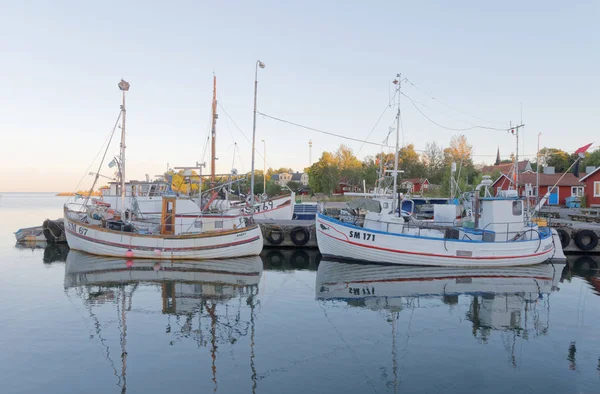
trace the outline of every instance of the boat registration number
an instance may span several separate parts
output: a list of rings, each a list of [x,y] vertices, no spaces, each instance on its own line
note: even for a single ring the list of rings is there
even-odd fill
[[[81,227],[78,228],[76,224],[71,222],[69,222],[68,225],[68,229],[76,233],[78,233],[82,235],[86,235],[88,230],[88,229]]]
[[[349,233],[349,237],[355,239],[361,239],[369,241],[375,241],[375,234],[368,233],[364,232],[355,231],[351,230]]]

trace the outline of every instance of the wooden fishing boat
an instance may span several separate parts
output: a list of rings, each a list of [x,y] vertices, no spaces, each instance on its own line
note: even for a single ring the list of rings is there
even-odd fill
[[[252,220],[234,218],[236,222],[228,221],[226,226],[222,218],[219,227],[215,221],[209,230],[202,221],[202,211],[194,218],[177,218],[177,195],[163,195],[160,200],[161,208],[159,220],[136,217],[130,210],[126,209],[125,166],[125,92],[129,90],[129,84],[122,80],[118,86],[123,92],[123,102],[121,106],[121,151],[119,163],[121,202],[121,211],[117,212],[105,204],[87,204],[88,200],[82,204],[66,204],[64,208],[64,222],[66,237],[70,248],[98,255],[133,258],[172,259],[205,259],[228,258],[257,255],[261,252],[263,244],[261,230]]]

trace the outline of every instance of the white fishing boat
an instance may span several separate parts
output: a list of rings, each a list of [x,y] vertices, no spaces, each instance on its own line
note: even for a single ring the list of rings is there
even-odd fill
[[[64,210],[64,224],[67,241],[71,249],[79,250],[93,254],[118,257],[164,259],[204,259],[227,258],[258,255],[262,249],[263,243],[260,228],[250,220],[242,218],[223,218],[220,223],[211,221],[213,228],[206,229],[201,212],[194,218],[176,218],[178,200],[175,195],[163,195],[160,200],[161,212],[159,220],[152,218],[135,217],[132,212],[126,209],[125,180],[125,92],[129,90],[129,84],[122,80],[118,86],[123,92],[123,103],[121,107],[121,144],[120,165],[121,195],[120,212],[112,211],[109,206],[96,204],[87,205],[88,200],[82,204],[66,204]]]
[[[489,197],[488,189],[492,183],[490,177],[485,177],[475,191],[475,207],[472,221],[456,221],[456,207],[446,205],[452,212],[447,223],[410,220],[410,216],[404,215],[398,203],[397,186],[400,119],[400,108],[398,105],[396,135],[392,196],[385,207],[367,213],[362,221],[339,221],[320,212],[315,220],[318,246],[322,255],[327,258],[337,258],[376,263],[435,266],[466,267],[513,266],[537,264],[552,258],[565,260],[557,230],[546,227],[540,227],[527,216],[523,200],[512,190],[498,197]],[[485,197],[478,197],[483,187]],[[398,94],[400,84],[396,81]]]
[[[317,240],[322,256],[378,263],[436,266],[465,267],[510,266],[537,264],[552,258],[565,260],[558,235],[555,230],[545,227],[540,227],[524,218],[523,200],[507,197],[478,199],[480,214],[476,216],[472,227],[466,224],[438,226],[434,223],[415,223],[391,211],[382,213],[370,212],[366,215],[362,226],[337,220],[319,213],[316,220]]]

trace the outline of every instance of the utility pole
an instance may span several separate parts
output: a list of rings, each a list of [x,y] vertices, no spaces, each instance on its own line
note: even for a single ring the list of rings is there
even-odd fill
[[[215,180],[216,162],[216,122],[218,117],[217,112],[216,80],[216,74],[213,77],[213,94],[212,109],[212,113],[211,150],[211,177],[210,184],[212,189],[215,186],[216,180]]]
[[[510,132],[514,135],[516,136],[516,142],[515,163],[515,188],[517,192],[518,195],[519,193],[519,161],[519,157],[518,153],[519,149],[519,129],[524,127],[526,125],[522,124],[521,124],[514,127],[510,126]]]
[[[309,167],[312,166],[312,140],[309,140],[309,144],[308,142],[309,148]]]

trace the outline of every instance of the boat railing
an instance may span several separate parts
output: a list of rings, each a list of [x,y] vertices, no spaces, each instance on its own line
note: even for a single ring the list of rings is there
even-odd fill
[[[510,230],[510,225],[517,224],[514,222],[493,222],[486,225],[483,229],[479,230],[482,234],[486,233],[494,233],[494,241],[498,241],[499,235],[503,241],[507,241],[532,240],[534,239],[534,232],[540,240],[541,243],[542,236],[539,231],[535,228],[531,226],[528,229]],[[506,231],[502,232],[494,231],[487,229],[493,226],[506,226]],[[527,239],[527,234],[529,234],[529,238]],[[505,235],[506,237],[502,236]]]

